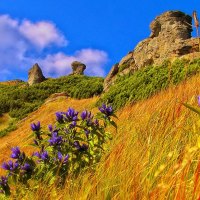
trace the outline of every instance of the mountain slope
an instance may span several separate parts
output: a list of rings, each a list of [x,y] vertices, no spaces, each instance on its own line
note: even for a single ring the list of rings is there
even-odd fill
[[[102,159],[97,168],[95,173],[92,174],[89,172],[79,176],[73,183],[67,181],[64,189],[57,192],[51,193],[52,190],[45,185],[41,184],[40,190],[36,192],[27,192],[24,198],[29,198],[40,199],[42,194],[45,200],[53,197],[58,199],[64,197],[67,199],[163,199],[191,199],[195,186],[194,199],[200,195],[200,185],[194,180],[198,178],[198,170],[200,150],[197,145],[198,135],[200,129],[197,122],[199,117],[184,107],[180,102],[187,102],[197,106],[196,98],[200,91],[199,85],[200,73],[191,78],[177,86],[173,86],[166,90],[157,94],[145,101],[141,101],[134,105],[128,105],[117,112],[118,119],[118,133],[112,130],[114,138],[110,143],[109,150]],[[97,98],[83,100],[63,99],[48,103],[30,115],[25,121],[20,123],[20,128],[7,136],[0,139],[1,144],[1,162],[4,158],[8,158],[9,148],[16,145],[22,146],[26,144],[25,137],[30,134],[29,123],[40,120],[44,127],[55,119],[53,114],[57,111],[62,111],[71,106],[79,110],[91,109]],[[30,152],[33,150],[28,147],[24,147],[23,149]]]

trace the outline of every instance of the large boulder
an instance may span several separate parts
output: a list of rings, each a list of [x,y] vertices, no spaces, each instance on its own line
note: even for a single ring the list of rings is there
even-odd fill
[[[150,25],[151,31],[150,37],[140,42],[136,47],[134,51],[134,56],[135,62],[139,68],[149,65],[153,64],[160,65],[163,61],[172,57],[178,57],[190,53],[192,47],[188,40],[191,38],[192,26],[192,17],[182,12],[178,11],[168,11],[157,17],[155,19]]]
[[[72,69],[72,74],[81,75],[85,74],[84,73],[85,68],[86,70],[86,65],[78,61],[75,61],[71,63]]]
[[[35,64],[34,64],[32,68],[29,70],[28,75],[28,84],[31,85],[43,82],[45,79],[45,77],[44,77],[41,69],[37,63]]]
[[[158,65],[162,64],[166,60],[173,60],[177,58],[185,58],[192,59],[200,57],[199,48],[199,42],[198,38],[191,38],[192,26],[192,17],[182,12],[178,11],[168,11],[155,18],[150,25],[151,33],[149,37],[138,43],[134,50],[128,53],[119,63],[118,68],[118,72],[113,76],[111,76],[113,68],[106,78],[104,84],[104,90],[108,90],[109,86],[113,84],[116,79],[118,75],[132,74],[137,70],[143,67],[150,65]]]

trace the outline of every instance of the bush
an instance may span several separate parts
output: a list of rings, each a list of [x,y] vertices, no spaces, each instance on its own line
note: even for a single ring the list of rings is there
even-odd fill
[[[103,78],[94,77],[90,77],[77,75],[67,76],[56,79],[50,79],[45,81],[41,83],[30,86],[23,85],[23,87],[18,85],[14,86],[0,85],[0,113],[5,113],[9,112],[10,116],[16,118],[21,119],[27,116],[27,114],[33,111],[43,104],[45,99],[47,99],[51,94],[63,92],[67,93],[70,97],[80,99],[85,98],[89,98],[102,93],[103,87]]]
[[[179,83],[188,77],[200,71],[200,58],[191,62],[184,60],[177,60],[171,64],[169,61],[164,62],[161,66],[149,66],[137,71],[132,75],[128,75],[120,77],[119,76],[114,85],[110,87],[109,91],[104,94],[97,103],[99,106],[102,102],[106,102],[112,105],[114,109],[118,109],[125,105],[126,103],[131,102],[136,102],[140,100],[146,99],[159,91],[167,88],[171,84],[175,85]]]

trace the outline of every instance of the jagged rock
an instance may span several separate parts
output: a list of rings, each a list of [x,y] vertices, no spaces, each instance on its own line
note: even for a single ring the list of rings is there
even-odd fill
[[[40,83],[44,81],[45,79],[45,77],[44,77],[41,69],[37,63],[33,65],[33,67],[29,70],[28,75],[28,84],[31,85],[38,83]]]
[[[116,79],[117,75],[124,75],[128,73],[133,73],[137,70],[143,67],[154,64],[154,65],[158,65],[162,64],[166,60],[174,60],[175,58],[179,58],[186,57],[186,55],[191,55],[187,58],[193,59],[194,55],[196,59],[199,54],[194,53],[199,51],[199,42],[198,38],[191,38],[192,26],[192,17],[180,11],[168,11],[155,18],[155,20],[150,24],[151,32],[150,36],[139,43],[138,44],[133,51],[129,52],[119,63],[118,67],[118,71],[111,79],[110,72],[108,76],[105,80],[104,85],[105,86],[104,90],[108,90],[108,87],[113,84]]]
[[[112,68],[108,75],[105,79],[104,82],[104,91],[106,91],[114,82],[116,78],[116,74],[118,73],[119,69],[119,63],[116,63]]]
[[[86,65],[78,61],[75,61],[71,63],[72,69],[72,74],[74,74],[83,75],[84,73],[85,68],[86,70]]]
[[[152,22],[150,26],[151,30],[151,34],[150,37],[144,40],[137,45],[134,51],[134,57],[136,65],[140,68],[149,65],[154,64],[159,65],[165,60],[171,57],[178,56],[190,53],[192,47],[190,45],[188,46],[186,41],[191,37],[192,28],[191,27],[192,21],[192,17],[183,13],[179,11],[169,11],[159,16]]]

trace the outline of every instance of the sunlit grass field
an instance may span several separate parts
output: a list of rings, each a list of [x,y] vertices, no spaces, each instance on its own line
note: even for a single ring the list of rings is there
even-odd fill
[[[200,93],[200,75],[197,75],[177,86],[173,86],[166,90],[155,95],[149,99],[133,105],[129,105],[123,108],[116,113],[119,119],[117,120],[118,130],[110,129],[113,134],[113,139],[109,144],[106,152],[101,161],[96,167],[96,171],[92,172],[88,169],[76,179],[67,178],[64,188],[58,188],[54,185],[49,186],[44,183],[38,183],[38,187],[35,192],[35,188],[27,190],[19,186],[19,193],[10,197],[14,199],[50,199],[83,200],[87,199],[96,200],[107,200],[111,199],[122,200],[158,199],[162,200],[166,199],[187,200],[200,199],[200,121],[199,116],[183,106],[182,101],[197,107],[197,97]],[[43,127],[55,120],[54,113],[57,111],[64,111],[71,106],[78,110],[89,109],[93,109],[97,98],[80,100],[66,99],[62,98],[44,105],[38,110],[31,114],[28,118],[21,122],[17,130],[0,139],[0,161],[7,159],[10,153],[9,149],[14,146],[23,146],[22,150],[32,152],[25,139],[30,135],[30,122],[40,121]]]

